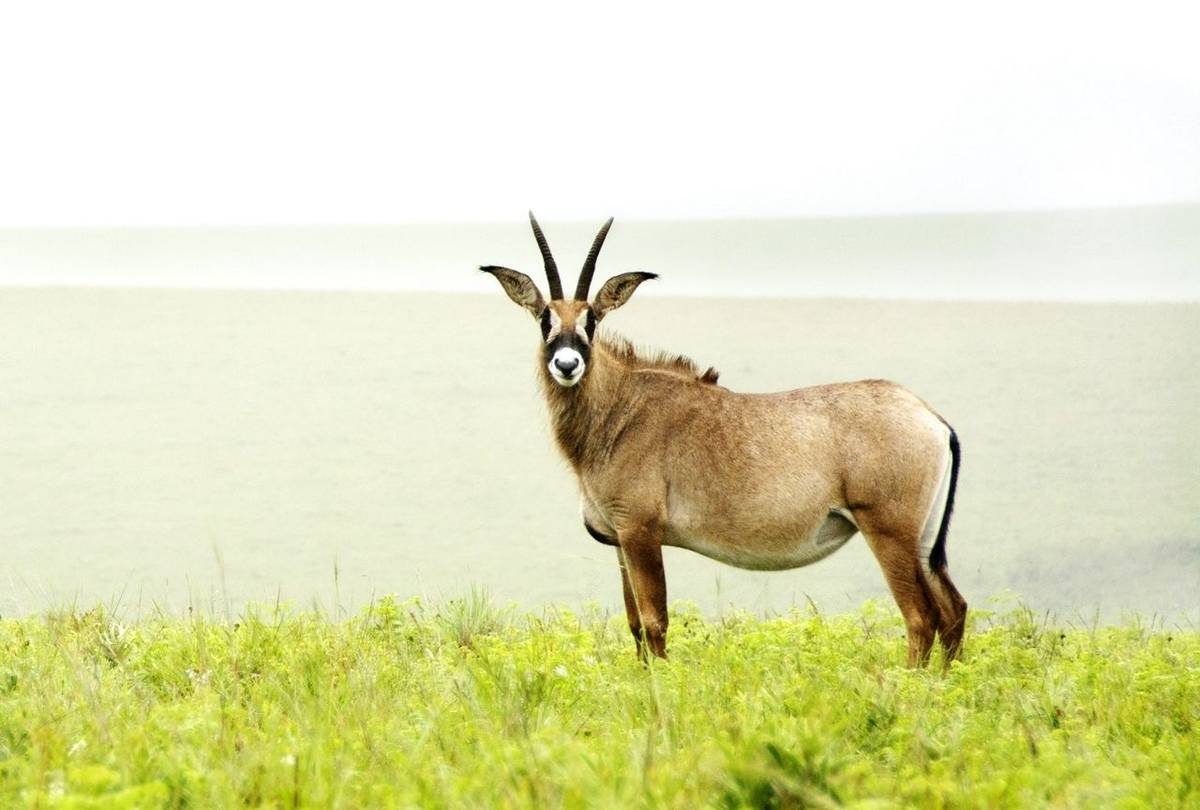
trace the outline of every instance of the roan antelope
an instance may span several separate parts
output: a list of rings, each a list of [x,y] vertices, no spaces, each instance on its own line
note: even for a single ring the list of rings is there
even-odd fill
[[[625,303],[640,284],[656,275],[634,271],[609,278],[589,304],[587,298],[597,258],[613,220],[604,224],[590,248],[572,300],[564,297],[555,261],[539,225],[530,212],[531,225],[544,261],[550,296],[547,302],[528,275],[499,266],[482,266],[541,326],[538,367],[556,441],[577,475],[585,529],[594,539],[617,548],[628,621],[640,653],[666,657],[667,610],[662,545],[679,546],[744,569],[775,570],[804,566],[828,556],[861,530],[877,559],[907,625],[909,666],[925,663],[937,633],[945,649],[947,663],[960,651],[967,605],[949,578],[945,547],[961,456],[954,429],[922,400],[896,383],[874,380],[818,386],[771,394],[737,394],[717,384],[716,370],[701,371],[685,356],[638,354],[626,340],[596,331],[602,318]]]

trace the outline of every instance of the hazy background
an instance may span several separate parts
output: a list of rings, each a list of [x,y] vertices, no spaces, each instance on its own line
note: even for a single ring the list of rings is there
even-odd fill
[[[140,3],[22,7],[5,12],[0,31],[0,615],[118,598],[126,607],[213,605],[276,598],[353,608],[377,593],[449,597],[476,583],[521,604],[620,602],[613,554],[582,533],[570,474],[555,456],[534,381],[535,324],[473,267],[494,262],[540,273],[523,212],[533,205],[569,278],[603,218],[617,215],[599,273],[646,269],[663,275],[605,324],[642,344],[681,351],[720,369],[724,385],[753,392],[880,375],[907,384],[945,413],[964,441],[963,479],[949,549],[953,575],[972,603],[1009,589],[1061,616],[1153,612],[1196,621],[1200,563],[1200,62],[1195,55],[1196,12],[1186,3],[1147,3],[1131,8],[1015,3],[983,11],[950,4],[771,9],[749,4],[726,16],[683,6],[617,3],[579,11],[555,3],[424,7],[214,3],[190,9]],[[776,610],[810,598],[829,611],[888,596],[877,567],[860,539],[816,567],[773,574],[739,572],[684,552],[668,553],[669,593],[705,606]]]
[[[1095,301],[1175,301],[1200,299],[1200,203],[1128,208],[983,214],[676,221],[619,220],[604,248],[604,267],[613,273],[642,268],[663,274],[662,283],[640,289],[639,300],[646,296],[801,297]],[[499,293],[493,279],[471,270],[486,262],[524,268],[544,284],[539,255],[523,212],[516,212],[509,223],[371,226],[34,229],[0,230],[0,278],[18,285],[387,290]],[[571,284],[600,222],[542,223],[554,232],[554,250]]]
[[[274,598],[351,607],[386,592],[446,598],[476,584],[526,606],[593,601],[620,607],[613,551],[590,540],[581,528],[573,477],[556,455],[536,386],[537,325],[468,261],[501,261],[537,271],[536,247],[520,221],[506,226],[0,233],[0,260],[50,272],[112,274],[127,285],[172,268],[183,287],[205,278],[270,286],[295,260],[297,279],[357,286],[443,283],[483,293],[181,290],[38,287],[0,289],[0,371],[3,375],[0,532],[8,611],[121,597],[125,605],[206,606]],[[910,385],[955,424],[964,446],[962,482],[949,549],[955,578],[975,602],[1008,589],[1061,616],[1155,612],[1177,618],[1195,607],[1200,580],[1200,413],[1200,304],[1195,302],[1200,206],[1124,211],[817,221],[642,223],[614,228],[601,273],[645,266],[664,274],[604,324],[642,343],[687,352],[737,390],[764,391],[880,375]],[[669,593],[717,609],[781,610],[810,598],[827,610],[845,610],[887,591],[866,545],[860,541],[806,570],[770,574],[740,572],[685,552],[668,551]],[[590,226],[546,225],[566,267],[587,247]],[[1066,298],[1072,290],[1085,300],[1159,299],[1153,303],[900,300],[957,295],[979,299]],[[771,287],[797,295],[807,289],[839,298],[765,297]],[[847,298],[875,288],[896,300]]]

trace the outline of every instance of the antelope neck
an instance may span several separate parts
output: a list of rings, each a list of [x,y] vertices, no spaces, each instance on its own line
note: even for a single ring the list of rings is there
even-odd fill
[[[634,393],[627,381],[627,371],[602,342],[598,340],[594,343],[589,367],[579,384],[566,389],[555,382],[544,364],[539,363],[543,393],[547,401],[552,429],[561,450],[576,470],[606,459],[626,426],[634,417]]]

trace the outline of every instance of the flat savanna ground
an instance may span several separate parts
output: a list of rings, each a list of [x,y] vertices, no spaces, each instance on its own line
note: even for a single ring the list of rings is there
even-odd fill
[[[801,610],[766,620],[741,613],[710,620],[686,605],[672,611],[671,661],[640,665],[623,619],[597,610],[517,614],[474,596],[437,605],[382,599],[347,619],[271,607],[249,608],[238,618],[147,616],[126,625],[102,609],[67,611],[0,620],[0,807],[406,807],[410,806],[785,807],[1200,807],[1200,635],[1197,630],[1127,621],[1119,626],[1057,625],[1028,610],[973,611],[964,657],[948,669],[904,670],[903,627],[890,604],[832,617]]]
[[[360,608],[378,594],[397,593],[444,601],[475,585],[527,609],[595,601],[620,611],[620,579],[613,549],[594,542],[582,528],[576,483],[551,439],[536,380],[539,328],[488,279],[486,295],[0,289],[0,615],[20,615],[70,603],[88,605],[120,597],[129,614],[156,603],[174,614],[219,592],[233,607],[277,597],[305,606],[334,604],[332,568],[340,567],[339,604]],[[1200,542],[1195,505],[1200,502],[1200,304],[1109,305],[823,300],[669,299],[648,288],[602,324],[640,344],[689,354],[703,367],[715,365],[732,391],[768,391],[876,376],[899,381],[934,405],[958,430],[964,456],[948,551],[954,582],[973,605],[1007,589],[1058,615],[1117,620],[1127,613],[1193,618],[1200,586]],[[742,572],[678,549],[665,551],[670,598],[697,603],[708,616],[730,603],[762,615],[815,601],[826,613],[852,610],[867,600],[891,598],[868,544],[856,537],[839,553],[803,571]],[[523,230],[518,245],[528,253],[533,243]]]

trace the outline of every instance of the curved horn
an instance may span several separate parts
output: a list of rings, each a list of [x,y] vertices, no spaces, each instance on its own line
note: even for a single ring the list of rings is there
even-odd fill
[[[557,267],[546,239],[532,211],[529,211],[529,218],[537,242],[543,257],[549,286],[550,300],[561,300],[563,296],[561,283]]]
[[[575,296],[575,300],[586,301],[594,272],[598,255],[614,219],[610,217],[600,230],[595,239],[583,266],[578,282]]]

